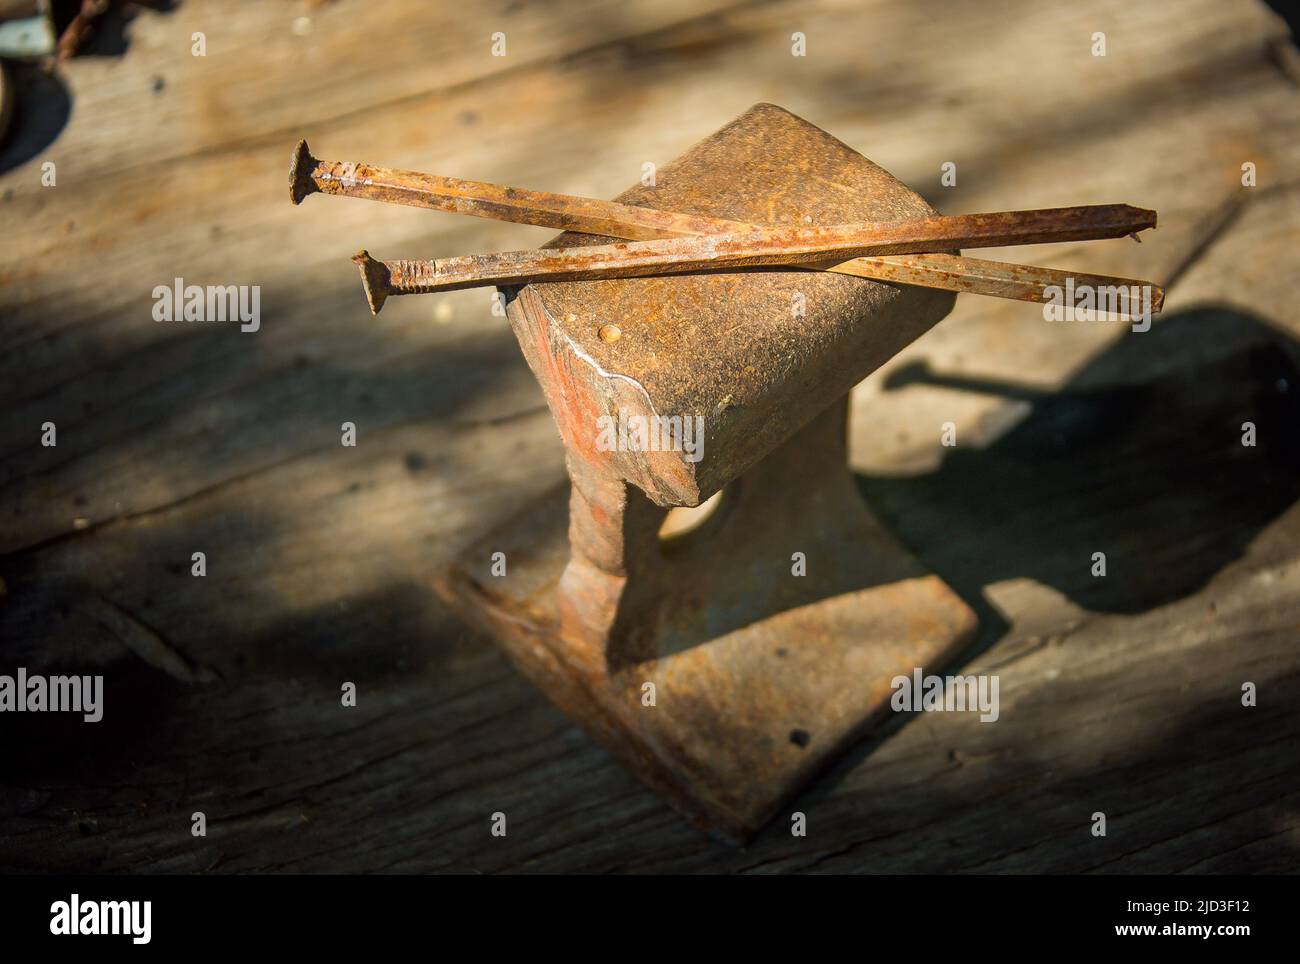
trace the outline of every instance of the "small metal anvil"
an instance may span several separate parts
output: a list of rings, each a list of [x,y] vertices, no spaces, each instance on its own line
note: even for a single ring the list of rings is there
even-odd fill
[[[505,290],[509,320],[555,418],[566,452],[569,483],[471,547],[436,583],[446,603],[493,634],[549,698],[695,824],[743,844],[808,780],[889,711],[892,678],[942,670],[972,638],[977,619],[969,607],[885,532],[860,499],[846,461],[847,397],[852,387],[948,314],[956,296],[936,289],[882,283],[820,271],[771,270],[534,284]],[[637,186],[617,199],[626,204],[758,224],[836,224],[930,217],[934,210],[893,176],[826,133],[774,105],[758,105],[658,172],[655,186]],[[701,425],[696,445],[608,444],[610,425],[674,424]],[[717,494],[712,511],[694,529],[674,536],[660,535],[671,508],[699,506]],[[609,243],[594,236],[564,233],[551,247]],[[491,575],[493,553],[508,558],[507,576]]]

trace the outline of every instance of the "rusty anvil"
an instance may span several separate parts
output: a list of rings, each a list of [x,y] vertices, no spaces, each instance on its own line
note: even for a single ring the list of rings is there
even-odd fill
[[[692,822],[735,843],[744,843],[811,777],[888,712],[893,677],[940,670],[970,641],[976,616],[950,588],[903,549],[875,520],[857,493],[846,459],[848,394],[852,387],[948,314],[956,295],[814,271],[772,270],[530,285],[505,291],[509,321],[548,402],[565,446],[569,483],[480,541],[435,580],[440,595],[467,619],[487,629],[549,698]],[[777,107],[759,104],[658,172],[655,186],[637,186],[616,199],[623,203],[762,224],[831,224],[912,219],[935,213],[921,198],[885,171],[823,131]],[[602,419],[702,418],[703,450],[627,450],[598,444]],[[671,508],[699,506],[720,492],[704,520],[678,536],[660,535]],[[595,244],[613,240],[565,232],[551,246]],[[490,574],[496,552],[507,554],[507,576]]]

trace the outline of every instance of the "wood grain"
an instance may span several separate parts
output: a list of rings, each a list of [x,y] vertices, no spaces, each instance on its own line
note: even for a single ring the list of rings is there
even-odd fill
[[[1293,872],[1300,867],[1296,645],[1300,605],[1294,415],[1298,193],[1285,182],[1300,158],[1300,101],[1270,51],[1286,30],[1264,7],[1214,3],[954,6],[932,3],[575,4],[560,17],[530,5],[460,5],[428,18],[412,2],[340,2],[311,13],[311,33],[293,34],[296,7],[211,2],[139,15],[125,56],[69,62],[72,119],[47,151],[0,176],[6,224],[0,303],[7,349],[0,359],[0,670],[104,672],[106,719],[93,728],[38,714],[0,718],[0,867],[10,869],[210,871]],[[897,535],[980,612],[983,630],[968,669],[1001,674],[1002,720],[927,713],[872,737],[797,801],[810,835],[794,839],[777,825],[740,853],[695,834],[546,705],[491,646],[443,613],[426,585],[433,568],[562,477],[562,452],[538,390],[484,291],[403,300],[371,322],[348,258],[358,247],[440,256],[538,245],[548,232],[343,201],[293,208],[284,197],[284,158],[302,135],[324,154],[609,198],[758,100],[776,102],[834,133],[951,213],[1129,200],[1162,213],[1148,240],[1012,250],[1007,259],[1167,282],[1165,317],[1144,335],[1115,324],[1047,324],[1032,306],[970,300],[854,394],[853,458],[863,492]],[[152,321],[151,289],[180,275],[189,283],[261,285],[262,330]],[[509,837],[488,836],[494,810],[509,814]],[[1260,425],[1260,446],[1240,446],[1244,420]],[[339,706],[342,681],[358,683],[358,706]],[[1108,813],[1108,837],[1088,834],[1093,811]],[[1097,550],[1109,555],[1106,580],[1087,574]],[[1259,706],[1240,706],[1241,682],[1258,684]],[[192,32],[207,31],[208,57],[190,56]],[[208,837],[189,836],[194,810],[208,814]],[[357,423],[358,446],[339,445],[341,422]],[[58,447],[38,443],[44,421],[58,424]],[[1090,56],[1092,32],[1107,32],[1107,57]],[[207,552],[208,576],[189,576],[195,550]],[[808,57],[790,56],[792,32],[807,34]],[[1259,187],[1240,186],[1244,161],[1257,164]],[[802,213],[775,205],[773,223],[798,223]],[[939,186],[943,162],[957,164],[957,186]],[[57,186],[40,185],[45,159],[57,162]],[[510,54],[489,55],[499,20]],[[939,444],[946,421],[957,425],[957,449]]]

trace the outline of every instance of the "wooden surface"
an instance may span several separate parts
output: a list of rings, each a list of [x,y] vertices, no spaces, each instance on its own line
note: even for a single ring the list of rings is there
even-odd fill
[[[20,164],[1,154],[0,319],[7,349],[0,357],[0,672],[104,673],[105,720],[91,726],[54,714],[0,715],[0,868],[120,871],[1124,871],[1131,872],[1300,870],[1300,324],[1291,287],[1300,270],[1300,73],[1283,24],[1261,6],[1205,0],[1183,3],[688,2],[478,3],[432,11],[410,0],[240,4],[188,0],[170,13],[143,13],[127,27],[124,55],[79,57],[61,69],[72,112],[58,138]],[[377,257],[436,257],[541,244],[551,232],[337,198],[288,204],[285,169],[300,136],[320,155],[609,198],[759,100],[778,103],[843,139],[950,213],[1119,201],[1159,210],[1161,226],[1140,246],[1124,241],[1000,250],[999,258],[1152,279],[1169,287],[1165,313],[1150,332],[1127,335],[1119,323],[1047,323],[1033,306],[963,296],[952,315],[854,393],[852,455],[863,493],[890,528],[979,612],[983,628],[966,670],[1000,674],[1001,720],[940,713],[899,720],[861,745],[792,805],[809,819],[804,839],[779,822],[740,852],[695,833],[548,705],[488,642],[448,616],[427,587],[432,570],[562,477],[562,453],[540,393],[486,290],[397,300],[371,320],[348,256],[364,245]],[[152,288],[179,276],[192,284],[261,285],[262,327],[152,321]],[[1244,420],[1258,423],[1260,445],[1239,444]],[[508,837],[489,835],[492,812],[508,814]],[[358,684],[358,706],[339,706],[342,682]],[[357,423],[357,447],[339,445],[341,422]],[[58,447],[39,445],[44,421],[58,424]],[[1258,685],[1259,706],[1241,707],[1242,682]],[[1095,551],[1107,552],[1107,578],[1088,574]],[[957,163],[957,186],[939,186],[943,162]],[[945,421],[957,424],[958,447],[939,445]],[[790,56],[792,32],[807,35],[807,57]],[[207,814],[207,837],[190,835],[192,812]],[[507,34],[507,56],[490,56],[492,32]],[[196,550],[207,553],[208,576],[189,575]],[[1107,813],[1108,836],[1091,836],[1093,812]],[[1245,161],[1258,165],[1258,187],[1240,185]],[[1106,32],[1107,56],[1091,56],[1093,32]],[[44,161],[56,162],[57,185],[40,185]],[[191,56],[193,32],[205,32],[207,56]]]

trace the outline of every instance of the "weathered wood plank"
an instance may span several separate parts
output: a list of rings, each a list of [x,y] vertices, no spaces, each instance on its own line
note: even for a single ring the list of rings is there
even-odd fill
[[[1006,2],[998,35],[977,32],[989,13],[921,4],[774,3],[689,19],[684,7],[612,18],[571,34],[528,21],[523,33],[551,46],[502,70],[464,55],[484,23],[468,11],[446,32],[444,74],[423,25],[366,81],[343,70],[317,95],[285,40],[253,79],[169,75],[157,129],[131,144],[123,91],[148,85],[154,41],[133,46],[103,93],[88,92],[65,136],[90,166],[61,166],[57,189],[34,188],[30,166],[0,177],[11,234],[0,264],[8,350],[0,363],[2,665],[107,674],[106,721],[93,727],[30,716],[0,720],[0,868],[205,871],[1291,871],[1300,865],[1296,633],[1300,620],[1293,395],[1276,389],[1296,362],[1293,296],[1300,193],[1277,185],[1295,165],[1300,121],[1293,85],[1265,55],[1280,28],[1260,7],[1107,3],[1057,10]],[[282,171],[298,134],[328,154],[607,197],[758,99],[775,100],[829,129],[952,211],[1125,200],[1161,210],[1162,227],[1141,247],[1118,243],[1017,254],[1062,267],[1173,279],[1165,320],[1148,333],[1046,324],[1031,307],[971,301],[857,392],[854,458],[863,491],[892,528],[982,613],[983,631],[967,671],[1000,674],[1003,719],[989,726],[961,714],[924,714],[866,742],[795,803],[810,816],[807,839],[772,828],[746,852],[726,851],[690,830],[554,711],[487,644],[444,614],[425,584],[433,567],[562,476],[558,441],[504,323],[475,292],[395,305],[371,323],[346,259],[361,242],[386,256],[431,256],[534,244],[548,233],[317,198],[290,208]],[[152,322],[149,291],[179,273],[192,283],[263,284],[263,329],[255,334]],[[140,28],[169,49],[217,5],[189,4]],[[264,4],[228,20],[248,38],[285,11]],[[399,75],[411,84],[371,115],[355,108]],[[323,68],[344,56],[342,28],[314,48]],[[254,100],[233,113],[212,80],[225,78]],[[45,418],[59,422],[59,449],[40,450],[36,434]],[[194,106],[208,96],[228,123],[207,126]],[[218,157],[159,147],[183,134]],[[1242,419],[1260,422],[1260,447],[1239,445]],[[1260,188],[1239,187],[1242,161],[1258,163]],[[1093,30],[1109,32],[1105,62],[1087,52]],[[808,33],[809,57],[789,57],[791,31]],[[944,160],[958,163],[958,187],[936,186]],[[339,445],[339,422],[357,421],[359,446]],[[940,424],[958,423],[958,449],[938,445]],[[510,836],[488,836],[493,811],[508,813]],[[343,680],[359,684],[358,707],[338,705]],[[1087,572],[1097,548],[1111,561],[1105,581]],[[192,811],[209,815],[208,838],[189,836]],[[1259,707],[1240,707],[1243,680],[1259,686]],[[193,551],[208,552],[208,576],[188,575]],[[1108,813],[1108,837],[1088,833],[1093,810]],[[926,29],[927,53],[897,41]],[[354,16],[359,4],[339,4],[322,17]],[[289,94],[314,105],[296,116]]]
[[[283,396],[316,376],[303,359],[346,356],[348,370],[385,368],[392,348],[436,351],[445,334],[427,326],[430,304],[404,306],[360,354],[353,346],[366,312],[345,259],[363,242],[377,252],[433,254],[520,246],[546,237],[547,232],[319,198],[293,210],[283,198],[285,144],[267,143],[213,156],[133,169],[114,179],[114,193],[70,177],[53,190],[21,186],[11,203],[40,237],[41,261],[25,263],[3,291],[13,350],[0,364],[13,401],[1,416],[7,456],[1,493],[15,508],[4,545],[11,548],[69,533],[80,518],[92,525],[186,497],[224,478],[237,478],[323,443]],[[1143,201],[1163,211],[1158,241],[1138,249],[1127,242],[1024,254],[1066,267],[1156,276],[1169,272],[1194,244],[1206,200],[1231,196],[1225,180],[1239,164],[1215,144],[1243,142],[1265,172],[1277,170],[1295,124],[1295,100],[1259,51],[1276,26],[1264,16],[1225,32],[1215,3],[1182,20],[1178,39],[1200,50],[1208,70],[1251,54],[1257,59],[1210,90],[1191,97],[1175,82],[1188,68],[1151,48],[1158,33],[1132,33],[1142,52],[1117,53],[1112,73],[1153,92],[1172,90],[1163,137],[1131,125],[1099,136],[1096,154],[1125,161],[1080,169],[1074,151],[1059,151],[1061,129],[1027,123],[1020,145],[1033,171],[997,180],[1004,132],[930,99],[906,115],[881,110],[868,121],[849,103],[821,104],[808,113],[924,190],[953,144],[964,143],[957,189],[936,199],[949,210],[1112,200],[1143,184]],[[419,167],[397,130],[462,131],[437,142],[450,171],[508,181],[610,195],[637,176],[646,153],[662,161],[745,106],[752,92],[722,99],[689,130],[666,120],[681,109],[671,53],[703,30],[718,41],[692,68],[706,87],[733,85],[797,18],[770,11],[745,31],[729,20],[658,35],[629,63],[602,50],[580,59],[583,71],[539,66],[448,96],[338,123],[342,133],[324,143]],[[1104,327],[1067,330],[1039,324],[1031,309],[968,302],[932,339],[942,356],[968,355],[989,340],[1025,345],[1039,361],[1044,385],[1062,376],[1115,334]],[[265,328],[257,333],[153,323],[151,291],[179,275],[192,283],[261,284]],[[953,419],[963,431],[990,412],[978,397],[933,404],[909,392],[907,418]],[[481,292],[446,296],[458,332],[505,331]],[[592,110],[586,94],[594,76],[627,81],[641,111],[610,101],[610,114]],[[863,29],[875,18],[906,16],[891,8],[853,13],[808,11],[825,35],[853,16]],[[472,109],[482,118],[510,117],[511,143],[467,131],[460,119]],[[1091,56],[1068,73],[1047,70],[1043,97],[1074,97],[1080,70],[1094,68]],[[1049,21],[1037,24],[1057,60],[1075,44],[1074,26]],[[48,267],[84,256],[94,250],[98,269],[58,280]],[[65,427],[59,450],[41,449],[36,430],[47,418]],[[848,52],[807,62],[828,79]],[[897,463],[918,456],[894,445],[876,461]],[[510,107],[527,88],[536,110],[522,116]],[[219,443],[252,424],[258,442]],[[71,234],[61,229],[64,204],[79,207]],[[793,77],[786,100],[797,107],[806,79]],[[1020,84],[1010,75],[992,78],[1010,94]],[[1003,369],[1020,369],[1014,353],[1002,351]],[[793,61],[785,45],[765,63]],[[1263,112],[1273,115],[1272,134],[1258,128]],[[132,466],[149,465],[148,480],[130,476]],[[334,383],[321,394],[346,397]]]
[[[74,104],[73,119],[48,152],[71,181],[110,177],[125,169],[181,162],[203,151],[235,152],[248,142],[315,123],[367,114],[386,104],[399,115],[402,105],[532,66],[555,63],[592,48],[635,42],[637,37],[736,6],[719,0],[616,3],[609,0],[574,0],[560,7],[507,0],[483,0],[448,11],[400,0],[353,0],[305,7],[291,4],[233,4],[219,0],[192,0],[167,11],[140,10],[125,29],[128,70],[112,57],[84,57],[64,65]],[[413,144],[428,145],[426,133],[407,129]],[[141,112],[147,112],[150,123],[140,124]]]

